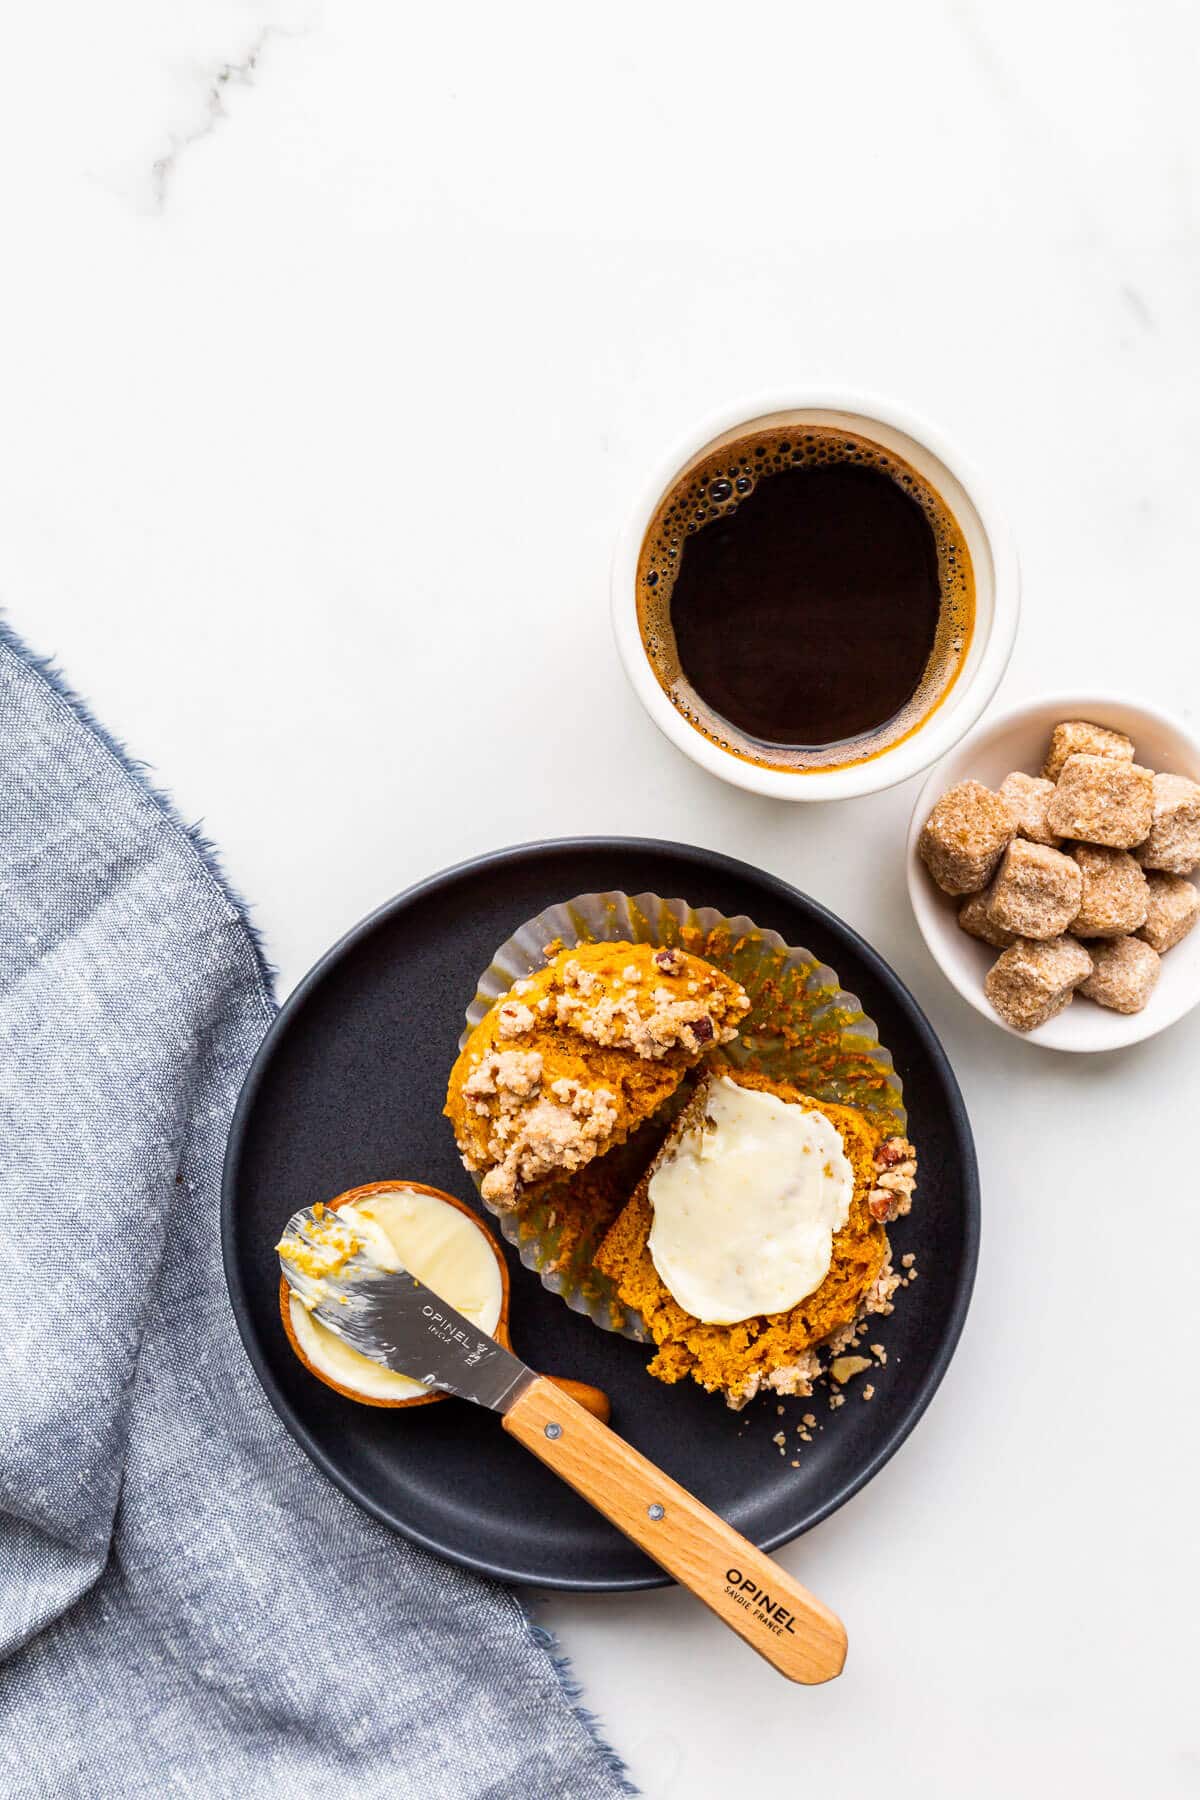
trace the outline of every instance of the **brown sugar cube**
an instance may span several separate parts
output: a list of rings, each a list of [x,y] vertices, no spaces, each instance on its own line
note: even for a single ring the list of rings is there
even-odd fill
[[[1153,778],[1151,770],[1114,757],[1079,754],[1067,758],[1046,811],[1049,827],[1063,837],[1124,849],[1139,845],[1148,835],[1153,817]]]
[[[1070,925],[1079,908],[1082,891],[1082,877],[1079,867],[1070,857],[1051,847],[1016,838],[1006,849],[990,890],[987,915],[993,924],[1022,937],[1045,940],[1057,937]]]
[[[935,805],[921,833],[917,848],[936,884],[947,893],[956,895],[974,892],[985,886],[1015,831],[1015,821],[1007,803],[981,783],[969,779],[949,789]]]
[[[1080,986],[1080,994],[1110,1009],[1125,1014],[1137,1013],[1144,1008],[1157,981],[1160,968],[1160,956],[1150,945],[1135,937],[1125,936],[1092,945],[1093,972]]]
[[[1149,889],[1146,878],[1134,857],[1127,851],[1079,843],[1069,852],[1080,868],[1082,879],[1082,896],[1079,910],[1069,925],[1074,936],[1087,939],[1116,937],[1137,931],[1145,922],[1149,900]]]
[[[997,948],[1008,948],[1015,940],[1016,934],[993,923],[987,912],[992,890],[989,888],[964,898],[958,910],[957,918],[960,928],[969,934]]]
[[[1192,928],[1200,915],[1200,893],[1194,885],[1182,877],[1170,873],[1147,872],[1148,906],[1145,922],[1136,935],[1161,955],[1175,946]]]
[[[1047,806],[1054,791],[1054,781],[1014,771],[1005,778],[998,791],[1009,806],[1016,820],[1018,834],[1032,842],[1046,844],[1057,848],[1061,840],[1050,829],[1046,821]]]
[[[1137,847],[1136,854],[1143,867],[1178,875],[1187,875],[1200,865],[1200,784],[1176,774],[1156,773],[1153,778],[1153,815],[1148,837]]]
[[[1001,1018],[1017,1031],[1026,1032],[1046,1023],[1071,1003],[1074,989],[1090,975],[1093,960],[1086,949],[1068,934],[1051,940],[1038,941],[1021,938],[1001,954],[984,981],[985,994]]]
[[[1042,773],[1045,778],[1056,782],[1067,759],[1074,754],[1085,754],[1132,761],[1134,752],[1133,742],[1123,734],[1085,721],[1068,721],[1055,725]]]

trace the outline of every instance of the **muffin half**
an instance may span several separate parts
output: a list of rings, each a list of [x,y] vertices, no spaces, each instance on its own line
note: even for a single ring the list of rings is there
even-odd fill
[[[466,1169],[481,1176],[481,1194],[495,1207],[506,1210],[551,1176],[574,1172],[621,1143],[660,1108],[708,1049],[733,1041],[751,1002],[740,985],[701,959],[680,949],[629,943],[589,943],[558,953],[547,965],[500,996],[471,1034],[451,1073],[446,1107]]]
[[[790,1084],[729,1068],[706,1076],[599,1248],[595,1265],[614,1281],[621,1301],[641,1315],[657,1348],[649,1373],[670,1384],[688,1375],[738,1408],[764,1387],[782,1394],[808,1394],[820,1369],[818,1349],[841,1347],[864,1312],[889,1310],[894,1287],[886,1223],[908,1210],[915,1181],[915,1151],[905,1138],[883,1138],[857,1110],[809,1098]],[[770,1104],[725,1106],[725,1095],[740,1089],[766,1097]],[[800,1130],[790,1109],[821,1118]],[[663,1215],[656,1221],[656,1193]]]

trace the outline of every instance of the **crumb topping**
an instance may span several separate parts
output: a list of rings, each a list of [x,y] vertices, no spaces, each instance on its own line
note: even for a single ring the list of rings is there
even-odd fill
[[[591,1088],[562,1077],[527,1105],[529,1094],[518,1096],[505,1089],[498,1094],[501,1103],[493,1119],[487,1150],[492,1166],[483,1179],[481,1191],[485,1199],[512,1201],[520,1187],[556,1170],[573,1171],[589,1160],[597,1145],[610,1135],[618,1117],[614,1096],[604,1088]]]
[[[501,1039],[510,1039],[524,1035],[533,1029],[534,1021],[534,1013],[528,1006],[518,1002],[508,1002],[499,1007],[497,1034]]]
[[[901,1260],[908,1273],[903,1277],[894,1271],[889,1250],[874,1281],[864,1295],[853,1318],[830,1335],[824,1346],[832,1360],[831,1371],[838,1382],[845,1378],[836,1374],[835,1364],[845,1350],[858,1348],[860,1334],[868,1317],[876,1315],[887,1316],[894,1312],[893,1299],[898,1289],[917,1276],[912,1265],[915,1259],[910,1252]]]
[[[806,1397],[812,1393],[814,1383],[820,1372],[820,1362],[815,1350],[810,1350],[794,1363],[771,1371],[764,1377],[765,1385],[775,1392],[790,1396]]]
[[[542,1078],[542,1055],[537,1051],[493,1050],[485,1055],[467,1078],[463,1092],[471,1099],[487,1096],[504,1096],[511,1100],[521,1100],[531,1095]]]
[[[731,998],[716,982],[698,996],[678,995],[664,985],[652,989],[647,1010],[643,992],[596,993],[602,985],[596,973],[568,960],[561,969],[562,990],[552,995],[552,1015],[556,1022],[598,1045],[621,1047],[646,1060],[658,1060],[679,1045],[695,1053],[714,1044],[725,1044],[737,1037],[737,1023],[724,1021],[731,1010],[740,1019],[747,1007],[731,1004]],[[657,953],[654,963],[668,975],[680,973],[684,964],[675,951]],[[675,960],[664,964],[664,956]]]

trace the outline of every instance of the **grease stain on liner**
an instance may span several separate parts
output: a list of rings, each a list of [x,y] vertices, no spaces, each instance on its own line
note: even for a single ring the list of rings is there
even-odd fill
[[[685,900],[613,891],[578,896],[542,910],[501,945],[478,983],[459,1042],[459,1049],[499,996],[547,963],[546,945],[626,941],[681,948],[703,957],[744,986],[752,1003],[738,1039],[708,1056],[710,1064],[724,1061],[792,1082],[815,1098],[856,1107],[886,1136],[907,1133],[902,1087],[891,1056],[856,996],[842,989],[835,971],[803,947],[789,946],[779,934],[759,927],[744,914],[730,918],[712,907],[694,908]],[[569,1187],[588,1176],[588,1169],[549,1184],[511,1211],[490,1207],[503,1235],[546,1288],[601,1328],[644,1343],[649,1337],[639,1316],[620,1305],[610,1281],[591,1266],[603,1229],[571,1231]],[[630,1192],[643,1167],[635,1140],[596,1159],[618,1174],[628,1164]]]

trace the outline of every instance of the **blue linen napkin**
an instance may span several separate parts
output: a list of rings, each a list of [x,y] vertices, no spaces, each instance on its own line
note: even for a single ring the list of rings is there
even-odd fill
[[[429,1800],[599,1800],[634,1791],[573,1700],[547,1636],[532,1627],[514,1594],[433,1559],[360,1513],[307,1463],[263,1398],[237,1338],[219,1262],[218,1193],[225,1139],[240,1083],[275,1010],[269,974],[245,916],[206,851],[53,675],[0,626],[0,1492],[0,1791],[6,1796],[411,1796]]]

